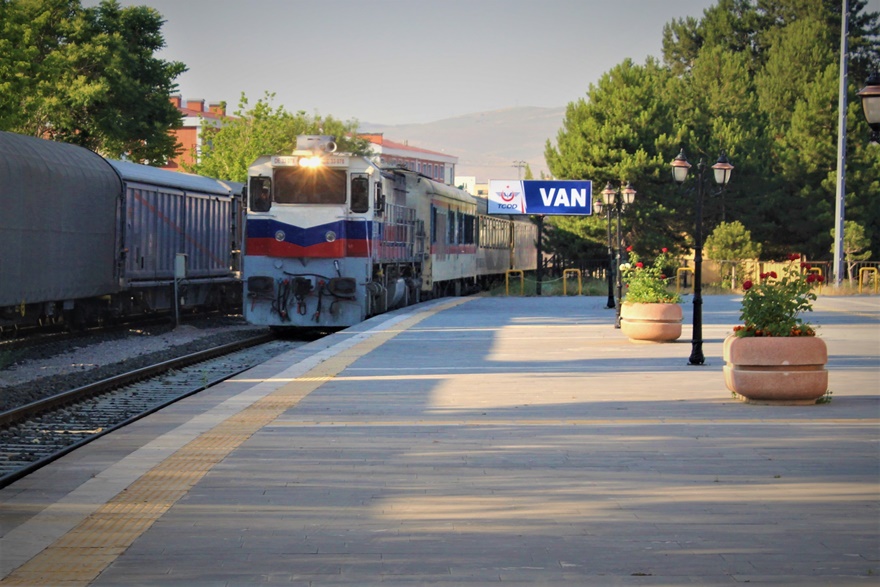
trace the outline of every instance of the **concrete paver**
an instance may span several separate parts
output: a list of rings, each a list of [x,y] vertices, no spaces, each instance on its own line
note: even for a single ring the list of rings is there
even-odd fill
[[[815,406],[755,406],[734,401],[722,382],[721,342],[738,318],[738,299],[732,296],[704,297],[704,367],[688,366],[690,326],[679,342],[667,344],[632,343],[611,327],[612,313],[599,298],[472,298],[401,328],[401,320],[422,307],[375,319],[323,345],[293,377],[308,377],[308,369],[349,352],[353,360],[221,459],[90,584],[97,585],[355,585],[392,584],[725,585],[743,582],[783,585],[871,584],[880,573],[880,433],[880,297],[820,297],[813,320],[828,343],[832,402]],[[242,396],[272,392],[282,372],[309,356],[301,350],[121,431],[115,445],[147,446],[103,472],[124,485],[141,474],[138,464],[149,457],[161,461],[186,439],[216,424],[247,403]],[[54,479],[63,488],[65,466],[87,472],[112,463],[112,443],[99,441],[0,493],[2,510],[20,513],[0,542],[5,560],[8,537],[37,527],[33,492],[39,482]],[[371,328],[393,336],[367,353],[362,350]],[[98,493],[67,488],[72,508]]]

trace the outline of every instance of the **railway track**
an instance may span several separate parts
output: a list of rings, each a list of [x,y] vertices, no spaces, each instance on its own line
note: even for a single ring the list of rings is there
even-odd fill
[[[290,349],[294,341],[274,339],[269,333],[143,368],[46,398],[21,407],[0,413],[0,488],[5,486],[85,444],[183,398],[205,389]]]
[[[117,321],[111,324],[96,325],[75,329],[71,329],[61,323],[25,328],[6,328],[0,327],[0,352],[13,352],[43,345],[49,342],[59,342],[74,341],[103,333],[123,332],[132,328],[145,329],[165,326],[172,329],[174,325],[166,313],[158,313],[147,316],[139,316]],[[181,318],[180,322],[184,324],[222,315],[214,310],[196,313],[191,313]]]

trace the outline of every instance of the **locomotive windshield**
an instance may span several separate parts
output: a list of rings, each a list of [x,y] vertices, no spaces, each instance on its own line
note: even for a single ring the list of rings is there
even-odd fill
[[[300,167],[280,167],[275,169],[274,201],[278,203],[287,204],[346,204],[346,174],[344,169],[332,169],[325,167],[310,168]]]

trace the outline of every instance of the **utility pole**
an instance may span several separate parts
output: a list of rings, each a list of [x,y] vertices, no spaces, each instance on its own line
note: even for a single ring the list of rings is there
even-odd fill
[[[837,177],[835,204],[833,262],[834,285],[839,288],[842,284],[844,267],[844,233],[845,199],[846,125],[847,95],[847,78],[848,70],[847,66],[848,48],[848,0],[842,0],[842,11],[840,57],[838,144]]]

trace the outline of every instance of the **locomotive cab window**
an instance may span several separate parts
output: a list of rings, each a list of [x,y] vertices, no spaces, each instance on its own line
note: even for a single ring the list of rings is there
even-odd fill
[[[346,174],[344,169],[332,169],[325,167],[310,168],[300,167],[280,167],[275,170],[275,184],[274,201],[283,204],[346,204]]]
[[[261,212],[265,212],[269,210],[272,204],[271,191],[271,179],[264,177],[253,177],[250,181],[249,191],[250,197],[250,208],[254,211]]]
[[[351,182],[351,211],[355,213],[366,213],[369,209],[369,180],[367,175],[363,174],[352,175]]]
[[[374,205],[376,214],[381,214],[384,212],[385,204],[385,197],[383,193],[381,181],[375,184],[375,201]]]

